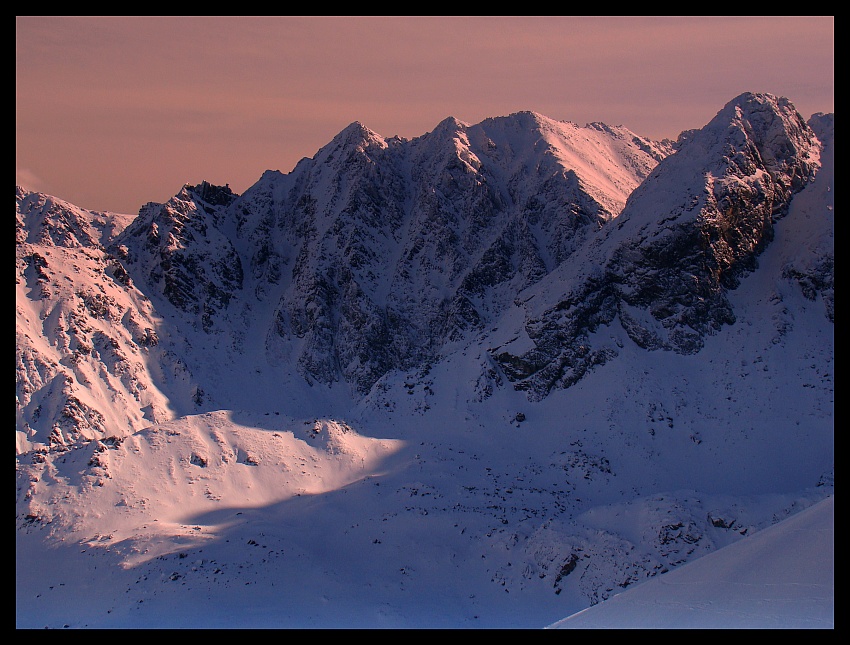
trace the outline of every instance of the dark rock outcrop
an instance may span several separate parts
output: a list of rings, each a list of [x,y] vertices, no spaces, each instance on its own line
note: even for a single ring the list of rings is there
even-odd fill
[[[786,213],[792,197],[812,182],[820,166],[821,142],[788,101],[768,95],[746,93],[727,104],[706,127],[681,139],[676,153],[665,158],[630,196],[622,214],[556,273],[570,286],[550,304],[537,302],[525,328],[535,347],[517,356],[495,349],[492,355],[518,389],[527,390],[532,398],[544,397],[553,387],[568,387],[593,366],[604,363],[614,349],[592,347],[587,338],[601,324],[611,324],[617,317],[632,340],[642,348],[670,350],[685,354],[698,352],[705,336],[736,320],[725,294],[737,287],[742,276],[755,269],[758,256],[773,238],[773,224]]]

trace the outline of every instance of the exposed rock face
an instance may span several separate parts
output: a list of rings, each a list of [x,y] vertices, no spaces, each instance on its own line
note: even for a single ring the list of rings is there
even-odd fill
[[[134,285],[119,258],[108,253],[104,248],[131,219],[126,216],[86,211],[61,200],[17,188],[16,195],[16,425],[19,451],[26,451],[33,442],[60,447],[78,440],[92,440],[111,433],[132,431],[150,423],[167,419],[171,404],[156,386],[162,382],[154,374],[180,364],[157,349],[156,317],[149,303]],[[174,374],[186,374],[179,367]]]
[[[309,160],[305,159],[288,175],[268,171],[255,186],[221,210],[211,224],[208,209],[179,195],[165,206],[144,208],[139,220],[122,238],[129,247],[131,236],[149,241],[133,253],[149,271],[171,303],[213,320],[238,288],[239,265],[247,267],[242,295],[278,304],[264,333],[270,356],[295,358],[298,371],[310,382],[346,381],[362,395],[388,370],[412,368],[437,359],[446,344],[483,331],[510,304],[518,291],[542,278],[622,209],[628,195],[670,149],[620,129],[596,124],[582,128],[528,112],[469,126],[449,117],[432,132],[414,140],[385,139],[355,122]],[[229,235],[232,248],[222,241],[213,249],[216,221],[236,225]],[[214,256],[220,263],[211,274],[199,274]]]
[[[138,217],[113,244],[115,253],[124,259],[132,273],[148,293],[160,293],[178,310],[192,315],[195,323],[208,332],[213,330],[215,312],[227,307],[232,297],[242,288],[243,272],[240,259],[227,236],[221,211],[236,198],[228,188],[213,186],[205,182],[197,186],[186,185],[179,193],[165,204],[149,203],[141,209]]]
[[[755,268],[758,256],[773,237],[773,223],[786,213],[792,196],[810,184],[820,166],[821,142],[788,101],[768,95],[745,93],[731,102],[704,128],[680,140],[677,152],[665,158],[630,196],[621,216],[554,273],[570,287],[564,292],[541,292],[525,327],[535,347],[518,355],[498,348],[492,355],[518,389],[528,390],[531,398],[541,398],[553,387],[569,387],[592,366],[606,361],[614,349],[592,347],[586,337],[600,325],[618,319],[634,342],[645,349],[665,349],[687,354],[699,351],[705,336],[736,320],[725,294],[736,287],[741,276]]]
[[[194,381],[181,346],[201,343],[208,360],[225,370],[241,359],[244,367],[280,375],[296,373],[311,384],[345,383],[360,397],[391,370],[421,370],[468,343],[481,341],[506,320],[522,320],[523,343],[503,343],[491,350],[488,383],[508,381],[534,399],[574,383],[616,354],[618,348],[598,344],[590,337],[598,327],[618,321],[638,347],[697,353],[705,336],[736,320],[726,295],[755,264],[794,195],[811,184],[825,154],[832,154],[832,115],[815,117],[810,128],[787,100],[763,94],[745,94],[726,105],[706,127],[684,133],[676,143],[648,141],[622,128],[596,123],[581,127],[526,111],[469,125],[448,117],[431,132],[414,139],[384,138],[355,122],[288,174],[268,170],[243,196],[212,184],[187,185],[165,204],[147,203],[135,219],[86,211],[55,199],[18,189],[16,230],[19,301],[17,344],[19,430],[44,439],[57,427],[94,436],[205,406],[210,388]],[[783,273],[811,298],[821,297],[833,321],[834,249],[831,233],[804,255],[790,256]],[[38,348],[38,337],[58,339],[49,353]],[[96,277],[77,284],[76,271]]]

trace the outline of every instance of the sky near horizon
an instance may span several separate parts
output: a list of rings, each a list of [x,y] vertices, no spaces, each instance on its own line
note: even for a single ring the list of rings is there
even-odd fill
[[[450,116],[470,124],[524,110],[583,125],[594,120],[625,127],[653,139],[674,138],[684,129],[703,127],[730,100],[744,91],[768,92],[789,98],[805,118],[816,112],[834,112],[834,16],[342,16],[166,17],[16,16],[16,183],[90,209],[135,214],[146,201],[166,202],[185,183],[213,182],[243,193],[269,168],[288,173],[302,157],[311,157],[349,124],[357,120],[382,136],[419,137]]]

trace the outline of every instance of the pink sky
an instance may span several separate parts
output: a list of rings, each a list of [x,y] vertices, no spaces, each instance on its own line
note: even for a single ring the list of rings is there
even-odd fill
[[[16,181],[27,188],[48,193],[89,209],[134,213],[147,201],[165,202],[185,183],[228,183],[236,193],[248,189],[268,168],[289,172],[301,157],[311,157],[352,121],[359,121],[383,136],[423,136],[449,115],[468,123],[530,109],[551,118],[583,124],[593,120],[623,126],[650,138],[676,137],[681,130],[704,126],[728,101],[744,91],[762,91],[788,97],[806,119],[814,112],[834,112],[834,16],[698,17],[73,17],[17,16],[16,21]]]

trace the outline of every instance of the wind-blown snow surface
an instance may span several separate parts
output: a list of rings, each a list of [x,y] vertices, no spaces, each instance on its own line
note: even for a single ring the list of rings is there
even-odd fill
[[[746,543],[765,529],[833,496],[834,332],[820,294],[811,300],[793,278],[808,256],[833,243],[832,150],[827,146],[818,178],[795,197],[754,270],[729,294],[737,321],[708,336],[698,354],[640,349],[616,320],[595,330],[596,339],[619,348],[618,355],[571,386],[532,403],[525,393],[486,378],[487,355],[493,343],[523,326],[506,314],[491,331],[427,367],[388,373],[360,400],[342,383],[308,385],[296,375],[267,369],[249,351],[235,369],[205,373],[203,335],[181,340],[191,371],[154,341],[144,348],[158,357],[162,373],[146,378],[148,366],[127,353],[90,380],[117,378],[124,386],[92,394],[84,404],[133,391],[163,418],[143,418],[127,407],[129,435],[84,442],[18,459],[18,529],[16,533],[16,627],[305,627],[542,628],[617,594],[726,546]],[[200,382],[241,402],[240,409],[181,410],[153,386],[157,382],[191,392]],[[69,312],[26,310],[19,296],[19,346],[39,345],[38,333]],[[126,328],[142,339],[160,323],[146,298],[130,290],[137,302]],[[51,267],[78,262],[77,273],[88,276],[85,254],[54,252]],[[45,382],[64,387],[57,364],[37,363]],[[40,288],[35,261],[19,291]],[[62,343],[54,337],[43,352],[24,353],[35,362]],[[113,346],[75,348],[80,359]],[[84,321],[97,331],[104,320],[93,317]],[[29,448],[19,433],[19,452]],[[813,601],[802,587],[804,606]]]
[[[830,497],[812,507],[761,531],[750,538],[725,547],[663,576],[659,576],[612,598],[556,623],[550,627],[561,629],[623,629],[646,628],[704,629],[721,628],[765,629],[834,628],[834,498]]]

